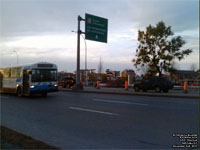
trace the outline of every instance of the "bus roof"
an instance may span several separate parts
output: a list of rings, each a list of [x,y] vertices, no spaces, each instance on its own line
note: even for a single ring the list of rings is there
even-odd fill
[[[14,68],[21,67],[25,69],[39,68],[44,69],[54,68],[55,70],[57,67],[57,65],[52,63],[46,62],[37,62],[39,63],[30,64],[22,65],[18,65],[14,66],[4,67],[0,68],[1,69]]]

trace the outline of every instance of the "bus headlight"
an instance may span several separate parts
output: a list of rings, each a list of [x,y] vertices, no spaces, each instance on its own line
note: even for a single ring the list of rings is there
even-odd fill
[[[58,87],[58,84],[53,85],[56,87]]]
[[[30,88],[34,88],[36,86],[32,85],[31,84]]]

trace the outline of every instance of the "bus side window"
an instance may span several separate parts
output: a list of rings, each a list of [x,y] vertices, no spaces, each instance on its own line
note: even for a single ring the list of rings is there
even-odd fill
[[[3,79],[4,76],[4,70],[0,70],[0,73]]]
[[[19,78],[21,73],[21,67],[17,67],[19,68],[12,68],[11,71],[11,77],[14,78]]]
[[[13,68],[11,70],[11,78],[14,78],[15,76],[15,70],[17,69]]]
[[[11,69],[5,69],[4,76],[6,78],[10,78],[11,74]]]

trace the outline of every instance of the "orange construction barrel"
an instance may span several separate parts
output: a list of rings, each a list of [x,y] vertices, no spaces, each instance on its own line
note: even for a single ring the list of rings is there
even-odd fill
[[[187,93],[188,89],[187,81],[185,81],[184,84],[184,93]]]
[[[128,81],[125,81],[125,90],[128,90]]]
[[[100,81],[97,81],[97,89],[101,88],[100,87]]]

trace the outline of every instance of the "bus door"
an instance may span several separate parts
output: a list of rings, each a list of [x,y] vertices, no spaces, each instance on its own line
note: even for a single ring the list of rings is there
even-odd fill
[[[24,70],[23,75],[23,92],[24,94],[28,94],[29,90],[29,70]]]

